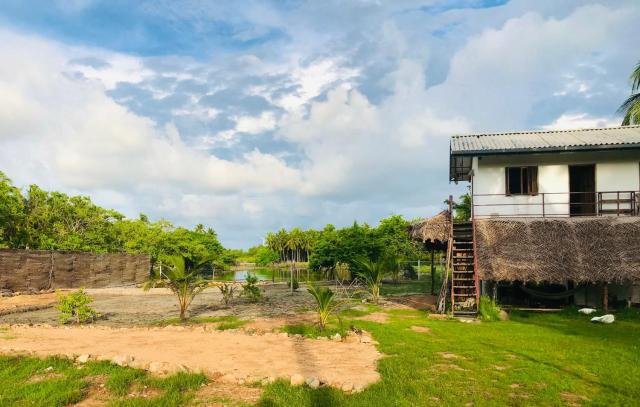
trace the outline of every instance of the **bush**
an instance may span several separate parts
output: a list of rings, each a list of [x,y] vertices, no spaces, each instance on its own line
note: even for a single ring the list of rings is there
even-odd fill
[[[227,305],[230,303],[233,298],[233,297],[235,290],[235,286],[231,283],[222,283],[221,285],[217,285],[221,293],[223,298],[222,299],[224,304]]]
[[[292,290],[297,290],[299,287],[299,281],[295,278],[293,278],[293,280],[287,282],[287,287],[294,289]]]
[[[254,274],[249,273],[246,277],[245,284],[242,285],[243,291],[241,295],[247,298],[249,301],[256,302],[261,299],[261,291],[257,285],[258,279]]]
[[[60,319],[62,323],[72,322],[81,323],[91,322],[100,316],[89,304],[93,302],[93,298],[89,296],[85,293],[84,288],[66,295],[57,292],[58,304],[55,308],[61,312]]]
[[[478,309],[480,315],[480,319],[484,321],[496,321],[500,320],[500,314],[501,308],[492,300],[487,296],[481,296]]]

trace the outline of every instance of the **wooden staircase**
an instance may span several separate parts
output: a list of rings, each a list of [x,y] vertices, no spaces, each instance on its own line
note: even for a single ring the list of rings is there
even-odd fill
[[[477,306],[478,298],[477,283],[475,271],[474,235],[472,222],[454,222],[452,234],[453,240],[451,256],[451,301],[453,314],[457,316],[475,316],[477,313]]]

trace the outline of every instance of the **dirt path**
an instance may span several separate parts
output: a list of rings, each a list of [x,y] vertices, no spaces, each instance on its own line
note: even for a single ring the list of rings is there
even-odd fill
[[[240,332],[223,332],[210,330],[206,327],[122,328],[118,329],[103,327],[74,327],[10,326],[5,332],[10,339],[0,340],[0,349],[3,353],[21,351],[32,352],[39,356],[64,355],[71,357],[75,355],[87,354],[110,360],[118,356],[128,355],[132,357],[137,367],[148,368],[162,364],[169,371],[177,370],[181,365],[195,371],[201,371],[213,377],[225,376],[231,380],[260,380],[266,378],[283,378],[288,380],[292,375],[299,374],[305,378],[314,377],[325,383],[338,387],[346,383],[360,388],[379,380],[379,375],[376,370],[376,361],[382,356],[372,344],[355,341],[339,342],[327,340],[314,340],[290,337],[284,334],[268,333],[261,335],[250,335]]]

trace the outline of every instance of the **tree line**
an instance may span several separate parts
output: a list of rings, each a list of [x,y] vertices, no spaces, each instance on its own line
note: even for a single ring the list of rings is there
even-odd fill
[[[332,269],[339,263],[347,264],[353,268],[357,268],[361,259],[379,259],[385,257],[394,257],[401,260],[409,260],[426,259],[427,254],[422,250],[421,244],[410,239],[408,229],[410,222],[398,214],[381,220],[377,226],[373,227],[365,223],[361,224],[354,222],[350,227],[338,228],[331,224],[326,225],[322,230],[302,230],[298,228],[294,228],[288,231],[283,229],[277,232],[271,232],[266,235],[264,245],[249,249],[257,263],[264,265],[269,262],[307,262],[312,270]]]
[[[4,173],[0,172],[0,248],[84,251],[110,253],[141,253],[150,254],[153,263],[164,255],[180,255],[190,258],[200,258],[214,256],[221,267],[230,261],[214,230],[198,224],[193,230],[182,227],[176,227],[166,219],[152,222],[143,213],[136,219],[128,219],[117,211],[106,209],[94,204],[88,196],[69,196],[63,193],[46,191],[35,185],[30,185],[24,192],[15,186]]]

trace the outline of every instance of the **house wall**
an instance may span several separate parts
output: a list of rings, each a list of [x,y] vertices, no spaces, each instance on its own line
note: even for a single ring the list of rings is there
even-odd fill
[[[544,215],[566,216],[569,212],[569,165],[582,164],[596,164],[596,192],[615,191],[640,191],[640,151],[635,151],[554,153],[544,154],[526,154],[474,157],[472,182],[475,216],[541,216],[543,212],[542,202],[544,198]],[[539,194],[535,195],[505,196],[505,167],[537,165]],[[607,194],[602,198],[616,198],[616,194]],[[482,196],[485,194],[497,194],[490,196]]]

